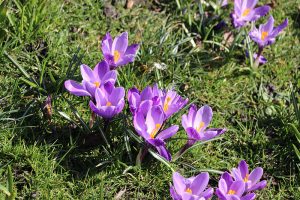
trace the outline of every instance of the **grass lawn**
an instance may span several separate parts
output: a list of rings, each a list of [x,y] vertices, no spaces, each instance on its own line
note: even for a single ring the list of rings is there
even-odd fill
[[[157,82],[161,88],[172,88],[185,98],[199,106],[206,104],[210,105],[214,112],[211,127],[226,127],[228,131],[216,140],[195,147],[175,161],[170,163],[171,167],[186,177],[194,176],[203,171],[208,171],[210,175],[210,186],[217,188],[220,173],[236,166],[244,158],[252,169],[259,166],[264,169],[263,179],[269,182],[266,189],[256,192],[258,199],[300,199],[300,190],[299,161],[291,144],[298,144],[289,124],[293,124],[300,130],[291,100],[291,91],[295,90],[295,96],[299,99],[300,89],[300,9],[298,0],[259,1],[258,5],[270,3],[276,26],[288,17],[289,25],[276,39],[274,44],[265,48],[263,54],[269,61],[264,65],[252,70],[250,60],[245,55],[247,44],[244,39],[251,25],[236,31],[231,25],[229,15],[234,6],[220,8],[209,1],[179,0],[162,0],[140,1],[130,9],[126,8],[125,1],[41,0],[18,0],[6,1],[0,0],[0,183],[6,186],[7,176],[7,166],[11,166],[17,199],[170,199],[169,187],[172,182],[172,172],[168,166],[148,154],[140,166],[135,166],[135,160],[141,146],[134,140],[131,114],[127,103],[122,113],[114,118],[104,133],[108,139],[109,146],[102,138],[100,128],[104,122],[99,117],[91,129],[88,125],[90,118],[89,98],[71,95],[63,86],[63,82],[68,79],[81,81],[79,66],[83,63],[93,67],[103,58],[100,47],[101,41],[106,32],[110,32],[114,37],[124,31],[128,31],[130,43],[140,43],[140,48],[134,62],[118,69],[118,84],[127,90],[135,86],[140,90]],[[181,124],[181,115],[188,112],[186,107],[168,120],[168,124],[180,124],[179,132],[166,144],[173,156],[186,141],[186,134]],[[51,96],[51,113],[45,107],[46,98]],[[265,23],[268,17],[262,17],[255,24]],[[256,44],[251,41],[249,48],[256,51]],[[221,27],[217,26],[222,20],[228,25]],[[158,64],[167,66],[162,69],[154,67]],[[4,199],[4,194],[0,193],[0,198]],[[228,42],[223,38],[229,35]]]

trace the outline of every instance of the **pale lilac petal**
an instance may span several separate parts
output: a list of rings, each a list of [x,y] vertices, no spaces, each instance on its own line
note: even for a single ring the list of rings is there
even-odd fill
[[[249,170],[248,172],[248,167],[247,163],[243,160],[241,161],[240,162],[238,166],[238,168],[241,173],[242,178],[244,179],[246,176],[247,174],[248,176]]]
[[[257,3],[258,0],[248,0],[244,2],[247,2],[246,7],[246,8],[251,9],[253,9]]]
[[[111,105],[117,105],[119,101],[123,98],[124,98],[125,94],[125,91],[123,87],[118,87],[116,88],[115,88],[109,96],[108,100],[113,104]]]
[[[225,180],[227,186],[229,186],[233,183],[233,179],[231,175],[227,172],[224,172],[221,177],[221,178]]]
[[[243,181],[234,181],[231,185],[229,189],[229,190],[233,190],[237,193],[234,193],[238,196],[242,196],[243,192],[244,194],[245,189],[245,185]]]
[[[274,29],[272,33],[271,34],[272,37],[276,37],[282,30],[288,26],[288,19],[286,18],[283,23],[282,23],[278,26],[275,28]]]
[[[222,191],[218,188],[217,187],[215,194],[217,195],[219,200],[227,200],[226,196],[225,196],[227,192],[227,191],[223,193],[223,191]]]
[[[251,173],[250,172],[249,179],[253,185],[254,184],[257,183],[261,178],[263,174],[263,169],[260,167],[255,168]]]
[[[240,170],[239,170],[236,168],[232,168],[232,176],[233,176],[235,180],[243,180],[243,178],[241,174]]]
[[[82,78],[83,76],[83,80],[90,82],[94,82],[95,80],[94,74],[92,69],[88,66],[84,64],[83,63],[80,67]]]
[[[167,150],[165,146],[161,145],[162,146],[157,146],[156,148],[160,155],[166,159],[166,160],[171,161],[171,155],[168,150]]]
[[[209,180],[209,174],[207,172],[203,172],[205,173],[202,173],[196,176],[190,187],[191,191],[192,189],[193,194],[198,195],[204,191],[208,184]]]
[[[142,102],[141,102],[139,106],[138,107],[138,111],[141,111],[144,115],[145,116],[146,116],[148,112],[151,108],[153,105],[153,101],[151,100],[146,100]]]
[[[137,52],[139,48],[139,44],[133,44],[129,46],[128,47],[126,50],[125,55],[130,54],[136,55]]]
[[[83,88],[83,86],[76,82],[72,80],[69,80],[65,81],[64,85],[67,90],[72,94],[78,96],[91,96],[91,94]]]
[[[268,20],[266,24],[263,25],[262,30],[263,31],[268,33],[269,35],[273,29],[274,23],[274,19],[272,15],[271,15]]]
[[[209,188],[205,190],[201,195],[202,196],[206,199],[210,199],[213,195],[214,191],[213,188]]]
[[[158,134],[156,138],[163,140],[167,139],[171,137],[176,134],[179,128],[179,126],[178,125],[174,125],[162,131]]]
[[[264,180],[262,181],[261,181],[257,183],[253,186],[248,189],[248,191],[260,190],[266,187],[267,186],[267,182],[268,181]]]
[[[107,33],[106,34],[102,40],[102,50],[103,54],[108,54],[108,55],[112,53],[111,50],[113,41],[111,36],[109,32]]]
[[[205,131],[203,135],[204,135],[203,138],[200,139],[204,141],[209,140],[222,134],[226,132],[226,129],[224,128],[211,128],[213,129],[209,129]]]
[[[198,126],[200,126],[200,123],[203,122],[204,124],[204,125],[201,129],[200,131],[206,130],[205,129],[209,124],[212,118],[213,114],[211,107],[207,105],[203,106],[197,111],[197,112],[194,122],[193,127],[197,129]]]
[[[152,99],[153,95],[152,93],[152,89],[151,86],[147,86],[141,93],[140,95],[141,97],[141,101],[145,100],[149,100]]]
[[[178,194],[182,194],[185,191],[186,187],[185,182],[185,178],[178,173],[179,172],[174,172],[172,177],[173,179],[173,184],[175,189]]]
[[[170,188],[170,194],[173,200],[181,200],[181,198],[176,192],[174,187],[172,185]]]
[[[128,46],[128,34],[129,33],[125,32],[115,38],[112,45],[112,49],[113,51],[117,51],[122,55],[124,54]]]
[[[146,133],[147,127],[146,127],[144,115],[140,112],[138,112],[134,115],[133,122],[135,130],[139,133],[138,134],[146,139],[148,139],[150,136]]]
[[[86,91],[87,90],[91,95],[92,96],[94,97],[95,96],[96,86],[96,85],[90,82],[84,80],[83,79],[82,84]]]
[[[108,83],[106,82],[111,82],[112,84],[116,84],[115,83],[117,79],[117,72],[116,70],[112,70],[112,71],[107,72],[104,76],[102,80],[103,84]]]
[[[119,61],[116,62],[116,66],[121,66],[125,65],[134,61],[135,57],[135,55],[134,55],[128,54],[130,55],[125,55],[120,58]]]
[[[270,6],[263,6],[255,8],[249,17],[252,17],[248,20],[251,21],[255,21],[261,17],[266,15],[270,10],[271,9]]]
[[[153,106],[149,112],[148,113],[146,117],[147,131],[149,133],[150,133],[155,129],[157,124],[162,125],[164,117],[164,115],[161,107],[159,106]]]
[[[254,200],[256,196],[255,193],[251,193],[247,194],[244,196],[239,199],[241,200]]]

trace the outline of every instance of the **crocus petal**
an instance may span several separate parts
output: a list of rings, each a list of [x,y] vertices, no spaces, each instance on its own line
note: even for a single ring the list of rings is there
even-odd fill
[[[150,86],[148,86],[140,93],[142,94],[140,94],[142,102],[144,100],[149,100],[153,98],[152,89]]]
[[[116,111],[116,115],[120,113],[123,109],[125,105],[125,100],[123,99],[121,99],[118,104],[117,103],[115,110],[116,108],[115,113]]]
[[[139,44],[133,44],[129,46],[128,47],[126,50],[125,55],[130,54],[131,54],[135,55],[139,48]]]
[[[110,119],[111,118],[116,115],[116,111],[115,106],[102,106],[102,108],[101,106],[97,112],[94,113],[96,113],[104,118]]]
[[[241,161],[240,162],[238,166],[238,168],[241,173],[242,178],[244,179],[246,176],[247,174],[248,176],[249,170],[248,172],[248,167],[247,163],[243,160]]]
[[[251,173],[250,172],[249,179],[253,185],[254,184],[257,183],[261,178],[263,174],[263,169],[260,167],[255,168]]]
[[[244,196],[239,199],[241,200],[254,200],[256,196],[255,193],[251,193],[247,194]]]
[[[286,18],[283,23],[282,23],[278,26],[275,28],[274,29],[272,33],[271,34],[272,37],[276,37],[283,29],[287,27],[288,23],[288,19]]]
[[[134,116],[133,121],[134,127],[136,131],[137,131],[139,135],[146,139],[150,138],[149,137],[149,136],[146,132],[147,128],[145,123],[145,119],[143,113],[139,112],[137,112]]]
[[[213,195],[214,190],[212,189],[214,188],[210,188],[206,189],[203,193],[202,191],[201,195],[202,196],[206,199],[210,199]]]
[[[115,88],[109,96],[108,100],[113,104],[111,105],[115,105],[118,104],[119,101],[123,98],[124,98],[125,94],[125,91],[123,87],[119,87]]]
[[[83,78],[83,80],[90,82],[94,82],[95,80],[94,74],[91,68],[88,66],[84,64],[80,66],[81,74]]]
[[[171,137],[175,134],[176,134],[179,128],[179,126],[178,125],[174,125],[162,131],[158,134],[156,138],[158,138],[162,140],[163,140],[167,139]]]
[[[162,109],[160,106],[153,106],[149,112],[147,113],[146,120],[147,128],[147,132],[150,133],[155,129],[157,124],[162,125],[164,117]]]
[[[171,155],[168,150],[167,150],[165,146],[161,145],[163,146],[160,146],[156,147],[156,148],[160,155],[166,159],[166,160],[171,161]]]
[[[91,94],[83,88],[83,86],[76,82],[72,80],[69,80],[65,81],[64,85],[67,90],[72,94],[78,96],[91,96]]]
[[[227,193],[223,193],[219,188],[217,188],[215,193],[218,197],[219,200],[227,200],[226,196],[224,195]]]
[[[117,51],[122,55],[124,54],[128,46],[128,34],[129,33],[125,32],[115,38],[112,45],[112,49],[113,51]]]
[[[266,24],[263,25],[262,30],[263,31],[268,33],[269,35],[273,29],[274,23],[274,19],[272,15],[271,15],[268,20]]]
[[[109,71],[109,67],[108,63],[104,60],[100,62],[95,66],[95,67],[93,71],[93,72],[95,79],[99,81],[103,79],[104,75]]]
[[[170,194],[173,200],[181,200],[181,198],[176,192],[174,187],[172,185],[170,188]]]
[[[205,173],[202,173],[196,176],[190,187],[191,191],[192,189],[193,194],[197,195],[201,195],[199,194],[202,193],[207,186],[209,181],[209,174],[207,172],[203,172]]]
[[[230,187],[230,190],[234,190],[236,192],[235,194],[240,197],[244,193],[245,189],[245,185],[243,181],[234,181]]]
[[[144,115],[145,116],[146,116],[148,112],[151,108],[153,105],[153,101],[151,100],[144,100],[146,101],[142,101],[138,107],[138,110],[142,112]]]
[[[267,59],[262,55],[260,55],[258,59],[259,64],[263,64],[267,63]],[[257,53],[254,53],[253,55],[254,61],[257,57]]]
[[[107,96],[106,96],[104,91],[99,88],[97,88],[95,92],[95,99],[98,107],[99,105],[99,107],[102,106],[106,105],[107,101]]]
[[[241,174],[240,170],[239,170],[236,168],[232,168],[232,176],[233,176],[235,180],[243,180],[243,178]]]
[[[199,134],[198,133],[194,128],[190,127],[191,128],[187,128],[186,131],[187,135],[189,139],[197,141],[202,139],[201,138]]]
[[[111,54],[111,49],[113,41],[111,36],[109,32],[107,32],[102,41],[102,50],[103,54]]]
[[[201,130],[204,130],[209,124],[211,120],[213,115],[211,107],[207,105],[203,106],[197,111],[196,117],[194,122],[193,127],[197,129],[197,128],[201,123],[202,122],[204,123],[203,128],[202,126]]]
[[[103,81],[103,85],[104,84],[108,82],[112,82],[110,83],[115,84],[117,77],[117,71],[115,70],[113,70],[108,72],[103,76],[102,83]]]
[[[116,62],[116,65],[119,66],[125,65],[134,61],[135,57],[135,55],[130,54],[128,55],[121,56],[123,57],[119,59],[120,60]]]
[[[252,16],[248,16],[252,18],[249,19],[249,21],[255,21],[261,17],[267,14],[270,10],[271,9],[270,6],[260,6],[262,7],[258,7],[253,10],[253,12]]]
[[[218,187],[219,191],[223,194],[227,194],[228,188],[225,180],[224,179],[220,179],[220,181],[218,183]]]
[[[181,195],[183,200],[197,200],[200,198],[197,196],[186,192]]]
[[[233,183],[233,179],[229,173],[228,172],[224,172],[221,177],[221,178],[225,180],[227,186],[229,186]]]
[[[96,88],[95,84],[92,83],[88,81],[83,80],[82,83],[82,84],[86,91],[87,90],[91,95],[92,96],[94,97],[95,95]]]
[[[243,2],[246,2],[246,8],[251,9],[253,9],[257,3],[258,0],[248,0]]]
[[[267,186],[267,182],[268,181],[264,180],[262,181],[261,181],[257,183],[253,186],[251,187],[247,190],[248,192],[256,190],[260,190],[266,187]]]
[[[185,178],[178,173],[179,172],[174,172],[172,178],[173,178],[173,182],[175,189],[178,194],[182,194],[185,191],[186,187],[185,182]]]
[[[211,128],[213,129],[209,129],[205,131],[202,138],[200,139],[204,141],[205,141],[213,138],[222,134],[226,132],[226,129],[224,128]]]

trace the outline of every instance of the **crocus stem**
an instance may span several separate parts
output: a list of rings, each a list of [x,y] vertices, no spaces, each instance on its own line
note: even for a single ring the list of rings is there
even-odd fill
[[[263,48],[261,47],[259,47],[258,51],[257,56],[254,63],[254,68],[257,68],[259,65],[259,59],[263,51]]]
[[[139,152],[136,159],[136,165],[139,166],[140,166],[145,156],[148,152],[149,147],[147,146],[143,147],[142,147]]]
[[[188,148],[192,146],[193,145],[189,142],[187,142],[173,157],[173,161],[176,161],[180,156],[181,158],[181,156]]]
[[[89,128],[92,128],[94,124],[96,118],[96,114],[93,112],[92,112],[89,123]]]

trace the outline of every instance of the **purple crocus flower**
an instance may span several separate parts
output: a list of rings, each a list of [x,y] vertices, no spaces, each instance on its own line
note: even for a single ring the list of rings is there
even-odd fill
[[[119,66],[121,66],[134,61],[138,48],[139,50],[139,46],[138,44],[134,44],[130,46],[128,46],[128,34],[127,32],[123,32],[122,34],[118,36],[113,40],[109,32],[106,34],[102,41],[102,50],[105,60],[108,62],[112,69],[114,69]]]
[[[197,107],[194,105],[192,105],[189,110],[189,111],[188,115],[184,114],[182,117],[182,125],[184,128],[187,134],[189,139],[188,143],[191,147],[195,142],[200,140],[203,141],[211,139],[222,134],[227,130],[223,128],[219,128],[205,129],[208,127],[213,115],[212,109],[208,105],[202,106],[197,112]]]
[[[207,188],[207,187],[209,180],[209,175],[207,172],[201,173],[195,177],[185,178],[178,173],[179,172],[174,172],[173,175],[173,181],[174,187],[173,184],[170,188],[171,197],[175,200],[206,200],[212,197],[213,193],[213,189],[211,188]]]
[[[75,95],[78,96],[89,96],[93,98],[95,97],[95,92],[96,88],[101,88],[101,87],[109,82],[114,85],[117,78],[117,72],[114,70],[110,70],[109,67],[108,63],[105,61],[100,61],[95,67],[93,71],[91,68],[84,64],[80,66],[81,74],[83,79],[81,84],[77,82],[72,80],[68,80],[64,82],[65,87],[70,93]]]
[[[252,57],[253,57],[254,60],[258,60],[258,64],[264,65],[263,64],[267,63],[267,59],[262,55],[259,55],[259,58],[257,53],[253,53]],[[246,52],[246,56],[249,57],[249,54],[247,50]]]
[[[225,172],[221,177],[221,178],[218,183],[218,187],[216,190],[216,194],[220,200],[254,200],[256,195],[254,193],[250,193],[243,196],[243,195],[245,192],[245,183],[241,180],[234,181],[228,172]]]
[[[270,8],[269,6],[263,6],[255,8],[256,4],[257,4],[258,0],[235,0],[234,3],[234,11],[231,15],[233,26],[236,28],[243,27],[247,22],[254,21],[265,15],[269,12]]]
[[[271,16],[270,16],[268,21],[264,24],[260,25],[258,29],[255,26],[254,28],[249,34],[250,38],[258,44],[259,48],[262,48],[275,42],[275,38],[288,24],[288,19],[285,19],[283,23],[282,23],[278,26],[274,28],[274,18]]]
[[[189,99],[184,99],[174,91],[170,90],[167,91],[159,89],[157,84],[153,84],[155,85],[152,87],[151,86],[147,86],[141,93],[135,88],[130,89],[128,93],[128,102],[129,100],[130,109],[133,114],[138,111],[142,111],[145,115],[146,114],[150,107],[154,105],[160,105],[165,115],[165,119],[169,118],[171,115],[177,112],[181,109],[187,104],[188,100]]]
[[[163,141],[173,136],[177,132],[179,127],[176,125],[174,125],[160,132],[160,130],[163,124],[164,120],[164,113],[161,107],[156,105],[156,106],[151,107],[147,113],[146,118],[144,115],[142,111],[136,112],[135,116],[134,117],[134,125],[135,129],[139,135],[143,137],[146,141],[149,144],[156,148],[160,155],[165,158],[169,161],[171,160],[171,156],[167,149],[166,148],[166,143]]]
[[[125,104],[124,98],[125,94],[125,91],[123,87],[116,87],[116,88],[111,84],[107,84],[105,87],[96,89],[95,96],[96,103],[95,105],[93,101],[90,101],[89,105],[93,112],[100,116],[104,118],[109,119],[120,113],[123,109]]]
[[[158,87],[156,83],[153,87],[153,93],[158,96],[160,100],[159,103],[162,107],[165,114],[165,119],[167,119],[172,115],[180,110],[188,103],[188,99],[184,99],[174,91],[172,90],[164,90],[158,89]]]
[[[139,92],[139,90],[134,87],[128,90],[128,100],[130,108],[130,112],[131,111],[134,116],[136,112],[140,111],[144,113],[144,115],[146,115],[149,109],[154,105],[158,105],[160,100],[158,96],[155,96],[155,95],[151,86],[147,86],[143,91]]]
[[[266,187],[267,183],[265,180],[261,181],[260,180],[263,174],[263,169],[260,167],[255,168],[250,174],[249,172],[247,163],[243,160],[239,163],[238,168],[233,168],[232,171],[232,176],[233,176],[235,180],[243,181],[245,184],[245,192],[248,192],[256,190],[260,190]]]

